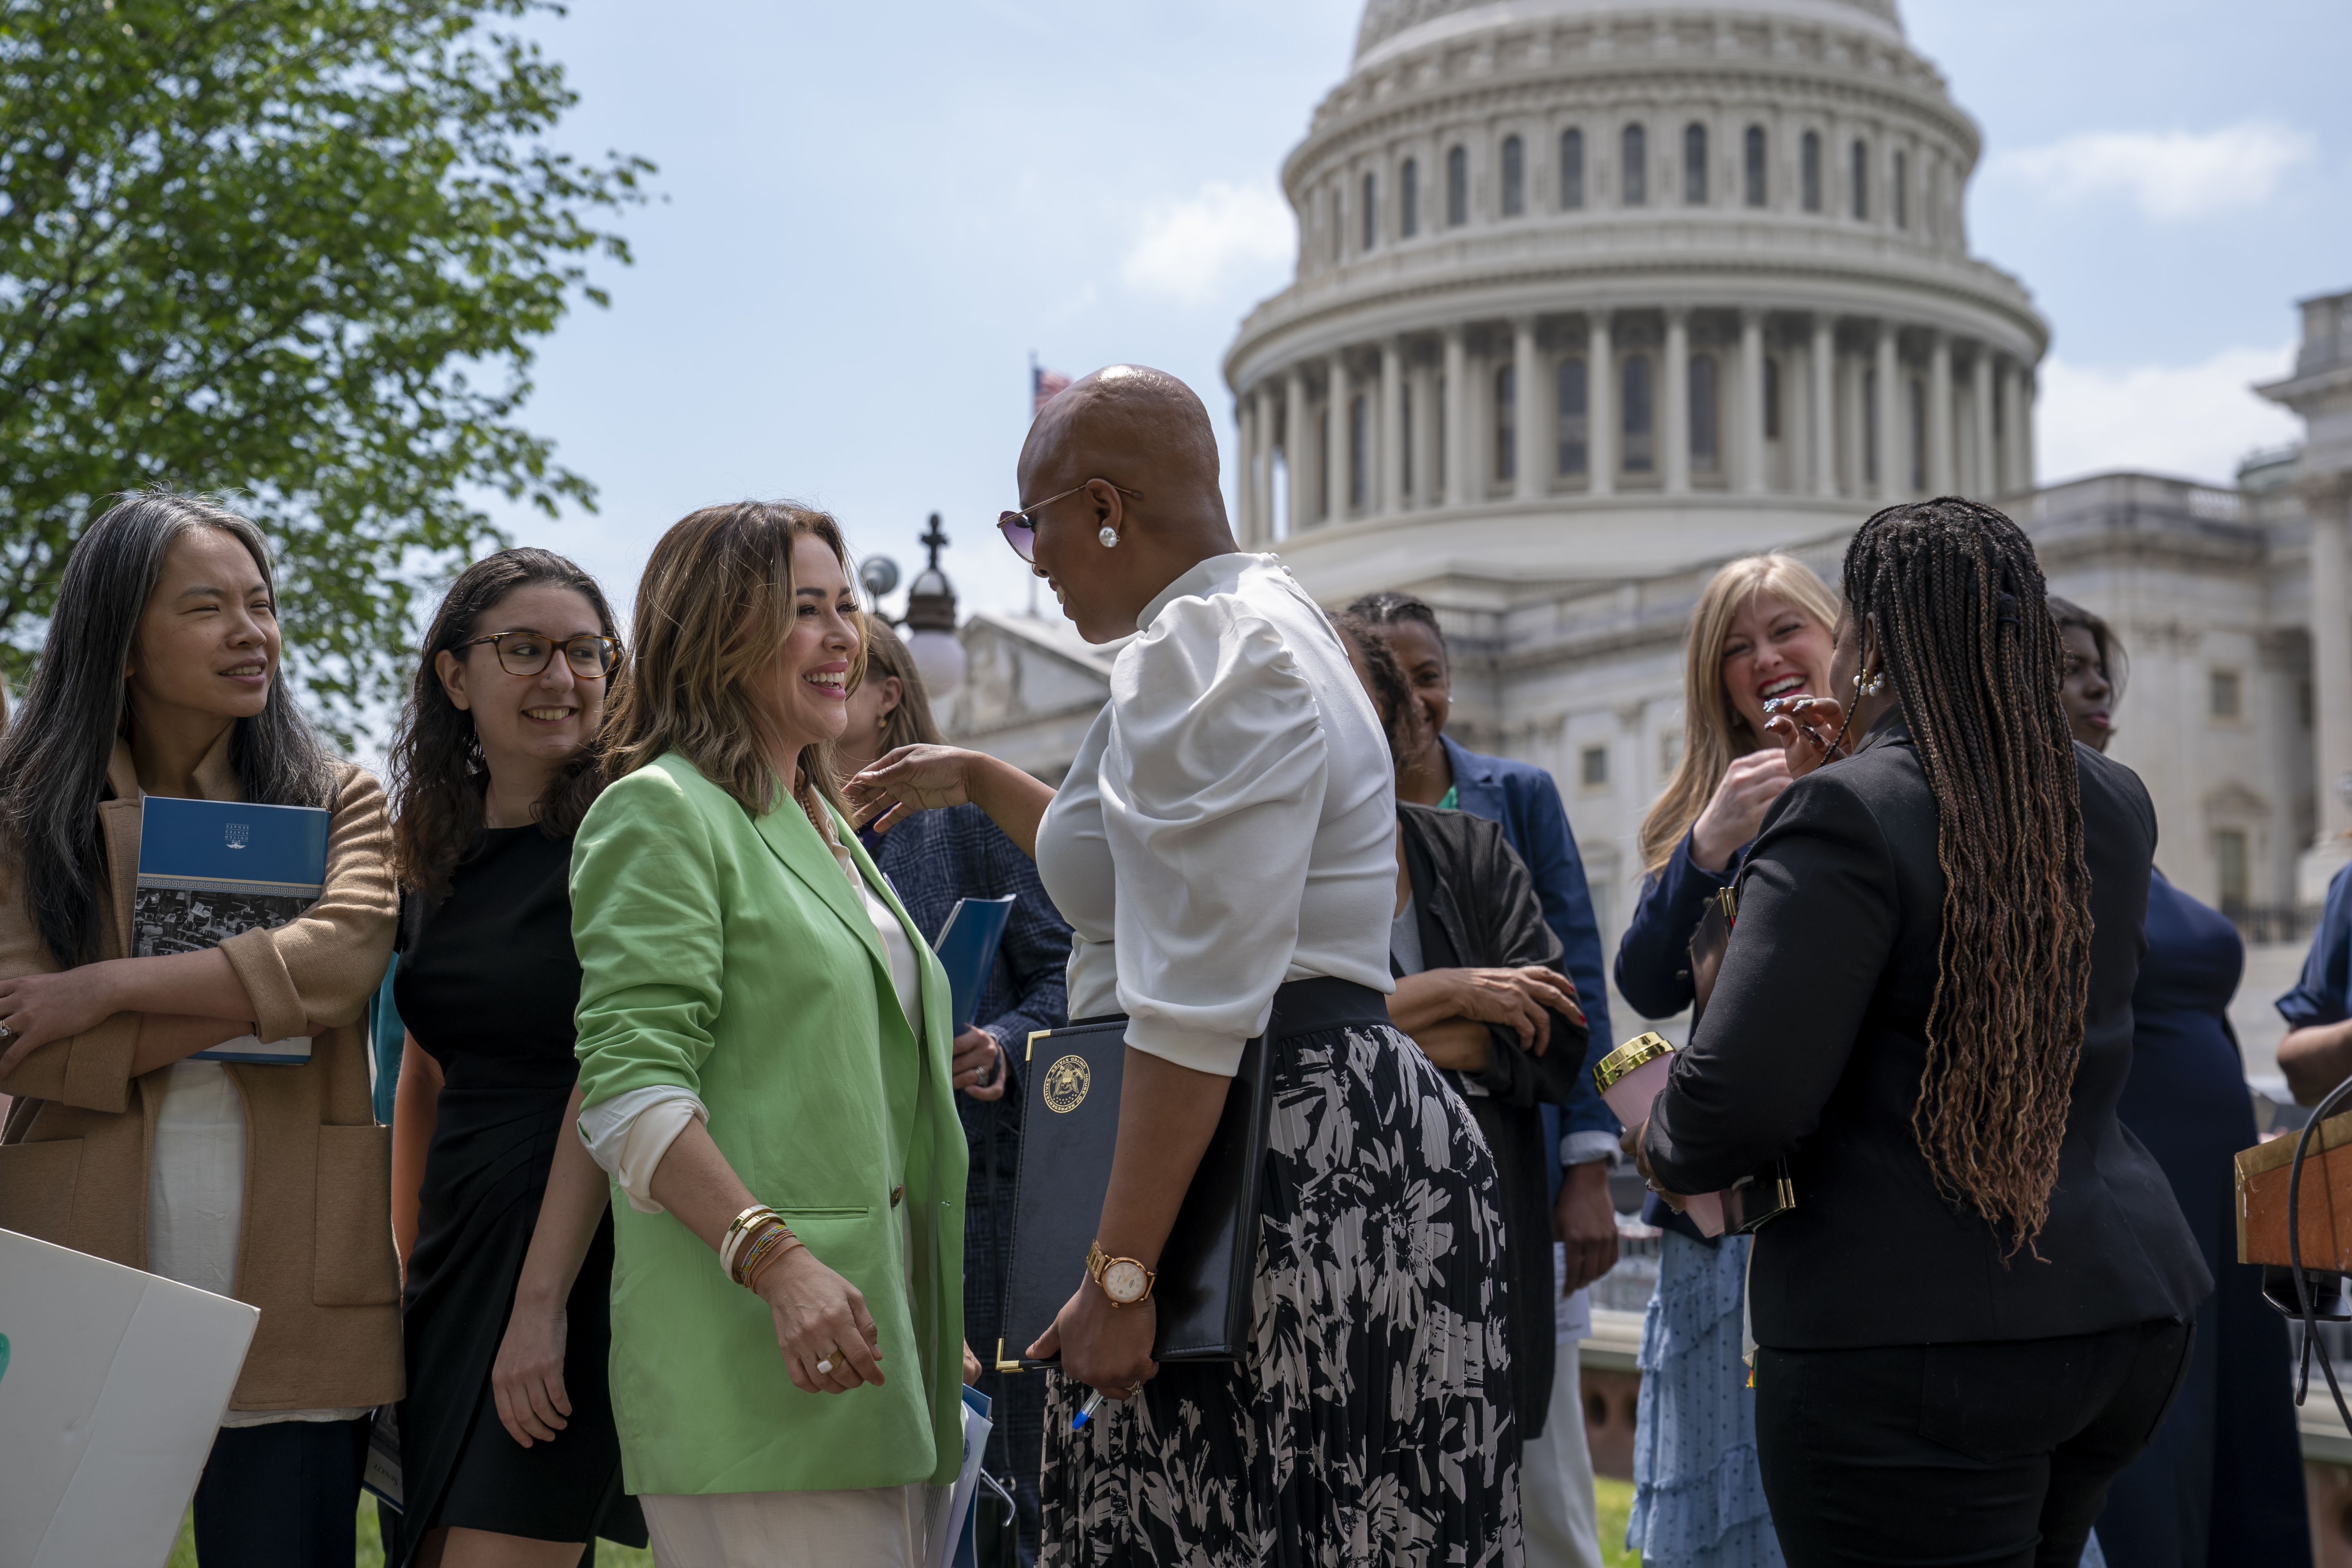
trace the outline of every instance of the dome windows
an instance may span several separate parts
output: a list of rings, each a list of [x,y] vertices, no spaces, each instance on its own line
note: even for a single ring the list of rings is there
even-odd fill
[[[1818,132],[1810,130],[1803,134],[1801,144],[1801,195],[1802,209],[1809,213],[1820,213],[1822,209],[1823,194],[1822,138]]]
[[[1376,247],[1378,236],[1377,216],[1377,176],[1368,172],[1361,180],[1361,248],[1368,253]]]
[[[1708,199],[1708,141],[1706,128],[1702,124],[1694,122],[1686,126],[1683,139],[1683,181],[1685,204],[1691,205],[1705,205]]]
[[[1584,136],[1580,129],[1571,128],[1562,132],[1559,148],[1560,207],[1564,210],[1580,210],[1585,204]]]
[[[1516,366],[1506,363],[1496,370],[1494,384],[1495,479],[1505,483],[1515,481],[1517,475],[1517,410]]]
[[[1509,217],[1520,216],[1525,212],[1525,162],[1523,139],[1516,133],[1505,138],[1501,150],[1502,184],[1501,202],[1503,216]]]
[[[1416,237],[1419,226],[1419,185],[1417,159],[1407,157],[1402,164],[1399,180],[1400,200],[1400,237],[1408,239]]]
[[[1696,472],[1710,474],[1719,472],[1721,466],[1718,363],[1712,354],[1696,354],[1688,362],[1688,429],[1690,466]]]
[[[1468,178],[1466,148],[1456,145],[1447,152],[1445,171],[1446,191],[1446,222],[1449,226],[1461,226],[1468,222]]]
[[[1654,469],[1655,454],[1652,363],[1647,354],[1636,353],[1624,357],[1622,367],[1622,466],[1627,473],[1648,473]]]
[[[1867,221],[1869,216],[1869,177],[1867,144],[1858,138],[1853,142],[1851,152],[1851,209],[1853,219],[1859,222]]]
[[[1766,132],[1761,125],[1751,125],[1746,129],[1743,140],[1743,200],[1748,208],[1761,208],[1767,205],[1766,156],[1767,153]]]
[[[1646,136],[1644,127],[1638,122],[1626,125],[1622,132],[1622,200],[1624,205],[1636,206],[1646,205]]]
[[[1893,156],[1891,205],[1894,225],[1899,229],[1908,229],[1907,158],[1906,153],[1898,150]]]
[[[1557,469],[1561,477],[1583,476],[1587,471],[1589,461],[1588,393],[1585,359],[1572,358],[1560,361],[1556,373],[1557,443]]]

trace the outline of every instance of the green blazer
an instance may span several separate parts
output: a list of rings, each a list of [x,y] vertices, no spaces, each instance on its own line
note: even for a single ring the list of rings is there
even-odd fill
[[[813,825],[794,803],[755,820],[690,763],[673,753],[607,787],[575,837],[570,879],[582,990],[576,1016],[583,1105],[650,1086],[684,1086],[707,1104],[709,1134],[757,1199],[780,1210],[816,1257],[859,1289],[878,1327],[886,1383],[840,1394],[805,1394],[790,1383],[765,1303],[722,1276],[714,1253],[669,1213],[637,1213],[615,1189],[611,1389],[629,1492],[690,1494],[865,1488],[956,1479],[961,1454],[962,1247],[967,1148],[951,1097],[950,989],[942,969],[845,825],[836,827],[867,884],[889,902],[922,963],[920,1034],[902,1016],[874,925]]]

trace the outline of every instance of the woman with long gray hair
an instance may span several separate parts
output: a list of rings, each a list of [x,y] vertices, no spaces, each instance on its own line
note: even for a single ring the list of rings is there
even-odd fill
[[[0,750],[0,1091],[14,1097],[0,1142],[0,1226],[258,1306],[260,1323],[194,1500],[197,1556],[205,1563],[310,1568],[353,1560],[352,1521],[370,1411],[401,1392],[400,1289],[388,1224],[388,1134],[373,1118],[362,1010],[386,967],[395,912],[383,795],[374,777],[326,753],[278,679],[280,639],[268,546],[252,522],[205,500],[150,491],[123,498],[85,531],[68,563],[43,655]],[[327,809],[331,814],[321,895],[286,924],[232,934],[215,947],[132,957],[132,910],[144,798],[149,795]],[[245,1037],[274,1042],[305,1035],[312,1048],[299,1064],[188,1059]]]

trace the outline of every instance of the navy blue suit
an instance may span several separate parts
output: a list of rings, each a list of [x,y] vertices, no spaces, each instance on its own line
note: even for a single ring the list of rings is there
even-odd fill
[[[1592,1084],[1591,1068],[1616,1045],[1608,1016],[1608,994],[1600,936],[1583,868],[1559,790],[1549,773],[1531,764],[1471,752],[1449,738],[1440,736],[1452,769],[1459,809],[1501,823],[1507,842],[1528,869],[1547,923],[1561,942],[1568,973],[1575,984],[1591,1029],[1587,1058],[1569,1100],[1561,1106],[1545,1105],[1548,1177],[1555,1195],[1560,1184],[1559,1142],[1565,1134],[1591,1131],[1616,1136],[1622,1129]]]

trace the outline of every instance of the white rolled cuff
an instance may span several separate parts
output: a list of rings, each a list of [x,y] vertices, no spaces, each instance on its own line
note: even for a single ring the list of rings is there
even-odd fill
[[[1560,1140],[1560,1156],[1563,1166],[1573,1166],[1606,1161],[1613,1170],[1623,1159],[1619,1135],[1593,1130],[1567,1132]]]
[[[1237,1037],[1221,1032],[1192,1029],[1159,1018],[1132,1016],[1126,1029],[1125,1043],[1131,1047],[1200,1072],[1231,1079],[1238,1070],[1249,1037]]]
[[[674,1141],[695,1121],[708,1121],[708,1110],[696,1095],[678,1086],[652,1086],[625,1092],[582,1110],[577,1129],[593,1161],[619,1184],[634,1210],[644,1213],[666,1212],[651,1196],[650,1184],[655,1172]]]

